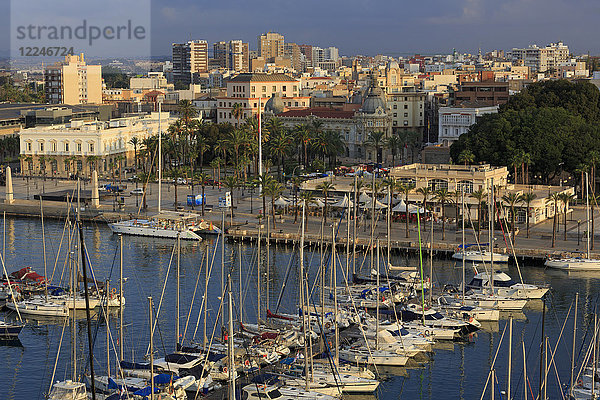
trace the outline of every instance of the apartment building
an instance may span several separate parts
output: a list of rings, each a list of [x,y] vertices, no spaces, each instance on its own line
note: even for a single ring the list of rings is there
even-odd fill
[[[83,53],[80,55],[68,55],[63,62],[58,62],[45,68],[45,89],[46,101],[51,104],[66,104],[70,105],[85,104],[102,104],[102,74],[100,65],[90,65],[86,64]]]
[[[154,112],[150,114],[116,119],[108,121],[89,121],[73,120],[65,124],[39,127],[24,129],[20,132],[21,164],[22,171],[28,171],[33,174],[45,174],[58,177],[68,177],[76,174],[86,176],[91,176],[91,172],[95,169],[102,175],[110,175],[116,164],[121,163],[121,167],[125,168],[134,164],[134,148],[130,141],[134,136],[140,140],[158,134],[159,113]],[[163,112],[160,116],[163,130],[176,120],[167,113]]]
[[[409,130],[423,133],[425,125],[425,103],[427,98],[427,94],[423,92],[418,92],[414,86],[407,86],[403,87],[386,87],[386,100],[388,108],[388,113],[391,118],[392,132],[396,134],[403,130]]]
[[[478,81],[470,82],[463,82],[451,93],[455,105],[468,104],[475,104],[489,106],[494,106],[507,103],[509,98],[509,82],[498,82],[491,80],[479,82]]]
[[[280,34],[272,32],[268,32],[258,37],[258,44],[259,56],[264,58],[266,62],[270,62],[277,57],[282,57],[285,55],[284,40],[284,36]]]
[[[554,70],[562,63],[569,61],[569,49],[564,43],[560,41],[556,43],[551,43],[545,47],[539,47],[536,45],[531,45],[526,48],[513,48],[509,54],[509,58],[514,62],[522,62],[524,66],[530,67],[532,71],[542,73],[550,70]]]
[[[193,40],[186,43],[177,44],[177,43],[172,44],[173,78],[176,83],[179,82],[185,85],[198,82],[199,74],[208,72],[208,44],[206,40]]]
[[[232,40],[230,41],[221,41],[213,44],[213,52],[215,64],[222,68],[224,68],[238,72],[249,72],[249,52],[248,43],[245,43],[240,40]]]
[[[226,96],[217,97],[217,122],[228,122],[236,126],[239,120],[232,113],[236,104],[241,104],[243,112],[239,122],[241,123],[247,118],[258,115],[260,102],[262,112],[267,101],[277,94],[282,100],[284,107],[289,108],[307,108],[310,104],[310,97],[305,97],[299,96],[300,88],[300,81],[285,74],[247,73],[240,74],[227,82],[227,92]]]

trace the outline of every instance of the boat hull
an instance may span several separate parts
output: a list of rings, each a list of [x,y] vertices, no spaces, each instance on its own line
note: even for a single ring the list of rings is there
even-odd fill
[[[153,227],[138,226],[121,222],[108,224],[113,233],[120,234],[161,238],[170,239],[176,239],[179,235],[181,240],[199,241],[203,239],[194,232],[190,230],[182,230],[182,231],[167,229],[160,229]]]
[[[544,264],[545,266],[550,268],[566,270],[573,271],[600,271],[600,260],[596,259],[572,258],[567,259],[551,259],[547,260]]]
[[[487,251],[482,252],[478,251],[468,251],[464,253],[462,252],[457,252],[453,254],[452,258],[455,259],[462,260],[464,256],[465,261],[476,262],[491,262],[491,254]],[[496,263],[507,263],[509,260],[509,256],[504,254],[493,253],[493,261]]]

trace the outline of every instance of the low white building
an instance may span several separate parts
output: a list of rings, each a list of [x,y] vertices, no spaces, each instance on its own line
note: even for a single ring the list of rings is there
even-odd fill
[[[498,106],[486,106],[484,107],[443,107],[439,108],[439,121],[438,142],[446,146],[450,146],[454,142],[463,134],[467,132],[480,116],[498,112]]]
[[[137,137],[139,142],[148,137],[158,134],[159,112],[154,113],[104,121],[85,122],[76,120],[66,124],[38,127],[20,130],[21,170],[30,174],[66,177],[76,174],[86,176],[90,176],[92,170],[97,169],[100,175],[110,175],[119,163],[122,168],[134,165],[134,157],[135,149],[130,139]],[[169,125],[176,120],[163,111],[160,115],[161,130],[166,131]]]

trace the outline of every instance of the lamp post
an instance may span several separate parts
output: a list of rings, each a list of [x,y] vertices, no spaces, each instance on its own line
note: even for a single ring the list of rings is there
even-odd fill
[[[578,220],[577,221],[578,232],[577,237],[577,245],[579,248],[580,242],[580,227],[581,221],[580,219]]]

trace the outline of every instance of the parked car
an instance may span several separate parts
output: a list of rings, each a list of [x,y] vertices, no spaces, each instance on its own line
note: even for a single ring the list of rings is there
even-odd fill
[[[143,188],[137,188],[130,191],[131,196],[132,195],[143,195],[144,191],[143,192]]]

